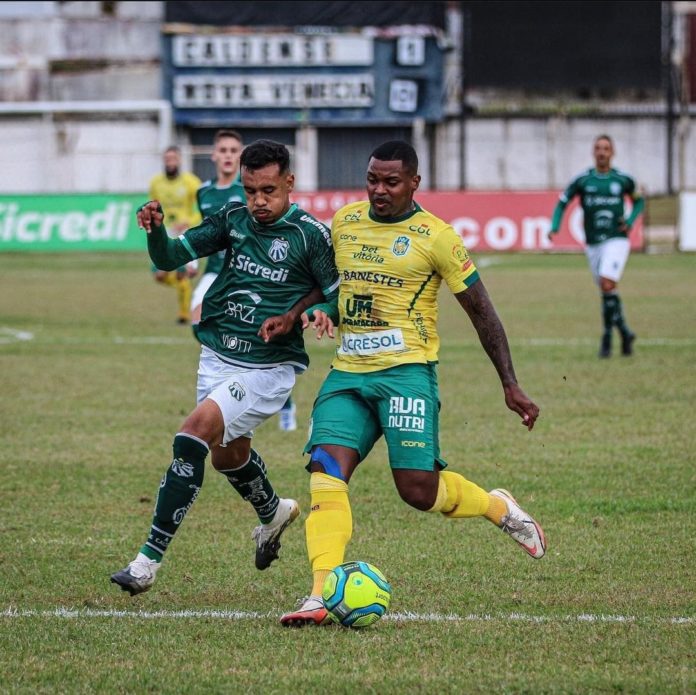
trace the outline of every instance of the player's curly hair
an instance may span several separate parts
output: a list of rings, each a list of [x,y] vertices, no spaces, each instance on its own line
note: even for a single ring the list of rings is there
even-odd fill
[[[278,164],[280,174],[283,174],[289,170],[290,162],[290,155],[286,146],[278,142],[266,139],[261,139],[255,141],[244,148],[240,160],[241,167],[251,170],[257,170],[262,168],[271,164]]]
[[[418,158],[415,149],[407,142],[400,140],[386,141],[373,150],[370,157],[381,161],[401,161],[407,172],[411,175],[416,175],[418,171]]]

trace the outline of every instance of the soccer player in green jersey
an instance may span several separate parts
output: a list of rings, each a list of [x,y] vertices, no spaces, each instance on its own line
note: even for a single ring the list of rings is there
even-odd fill
[[[153,261],[163,269],[173,269],[190,260],[225,251],[223,267],[204,297],[198,337],[202,345],[198,371],[197,404],[173,440],[173,459],[160,484],[154,515],[148,538],[131,564],[111,576],[111,580],[132,595],[148,590],[154,583],[162,558],[203,485],[205,459],[210,451],[213,468],[225,475],[237,492],[254,507],[260,521],[253,534],[256,544],[256,568],[265,570],[278,555],[281,533],[300,513],[295,500],[279,498],[268,478],[264,461],[251,444],[254,428],[279,411],[294,385],[296,373],[304,371],[310,363],[303,342],[301,316],[319,298],[317,308],[337,318],[336,306],[338,279],[330,233],[325,226],[289,201],[295,178],[289,168],[289,154],[285,145],[261,139],[245,148],[241,157],[242,180],[247,204],[230,203],[178,238],[171,240],[164,229],[162,208],[157,201],[148,202],[138,210],[138,222],[147,232],[148,250]]]
[[[593,152],[596,165],[575,177],[561,195],[553,213],[549,239],[558,232],[565,208],[573,197],[579,196],[584,214],[585,250],[592,275],[601,292],[603,325],[604,329],[600,343],[599,358],[609,358],[612,351],[612,333],[615,326],[620,333],[622,354],[629,357],[633,352],[633,346],[636,336],[630,329],[624,317],[621,300],[617,288],[630,253],[629,233],[633,224],[644,208],[644,199],[637,188],[634,179],[624,172],[610,166],[614,152],[613,142],[608,135],[600,135],[595,139]],[[629,217],[625,218],[624,201],[626,195],[632,199],[633,207]]]
[[[198,207],[203,219],[217,212],[228,203],[235,202],[245,203],[244,189],[241,180],[239,163],[243,147],[242,136],[235,130],[220,130],[215,133],[211,158],[215,165],[216,173],[215,177],[204,182],[198,190],[196,195]],[[203,274],[194,291],[191,302],[191,324],[195,336],[200,319],[203,297],[221,270],[224,262],[225,251],[223,250],[208,257]]]
[[[243,145],[242,137],[236,130],[224,129],[216,132],[214,138],[211,159],[215,165],[216,174],[214,178],[203,183],[197,192],[197,203],[202,219],[217,212],[225,205],[232,202],[245,202],[244,189],[241,180],[239,163]],[[225,249],[208,256],[204,272],[193,293],[191,301],[191,324],[193,332],[196,337],[200,320],[203,300],[204,296],[221,270],[224,262]],[[297,429],[296,414],[296,406],[290,394],[279,412],[279,428],[284,431],[291,431]]]
[[[322,585],[331,570],[343,562],[345,550],[353,532],[347,483],[380,437],[384,435],[394,482],[402,499],[417,510],[441,513],[448,518],[485,517],[513,538],[533,558],[543,557],[546,547],[543,531],[506,490],[498,488],[488,492],[447,467],[439,449],[439,400],[436,367],[439,342],[437,331],[438,292],[443,279],[468,315],[501,380],[506,406],[522,417],[522,423],[531,431],[540,410],[517,383],[506,335],[477,270],[454,228],[420,207],[413,199],[420,182],[416,152],[408,143],[393,140],[374,149],[367,167],[367,200],[349,204],[334,214],[332,234],[340,280],[338,342],[333,368],[322,385],[314,405],[310,437],[305,449],[309,454],[311,512],[306,521],[306,541],[313,577],[311,594],[298,609],[281,617],[281,623],[290,626],[326,624],[327,614],[321,599]],[[333,319],[317,310],[314,322],[332,329]]]

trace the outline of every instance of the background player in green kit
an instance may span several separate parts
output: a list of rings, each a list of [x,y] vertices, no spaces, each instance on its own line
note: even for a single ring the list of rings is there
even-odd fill
[[[612,349],[612,334],[614,326],[619,330],[622,342],[622,355],[632,355],[635,335],[628,326],[623,313],[622,304],[617,288],[630,252],[629,234],[632,226],[644,207],[644,200],[637,188],[634,179],[624,172],[611,167],[611,161],[614,154],[613,142],[608,135],[599,135],[594,142],[595,167],[587,170],[572,180],[560,197],[553,214],[549,238],[559,231],[564,209],[573,197],[580,196],[581,204],[584,213],[585,251],[593,277],[601,292],[603,325],[604,329],[600,344],[599,357],[604,358],[610,357]],[[625,220],[624,197],[629,195],[633,201],[633,208],[629,217]]]
[[[335,213],[331,230],[340,280],[338,342],[335,359],[315,402],[309,439],[311,511],[306,521],[306,541],[313,577],[312,592],[297,610],[283,616],[280,622],[288,627],[327,623],[327,612],[321,600],[321,590],[328,572],[344,561],[345,550],[352,534],[352,515],[348,495],[348,482],[381,435],[385,437],[393,479],[402,499],[417,510],[441,513],[449,518],[485,517],[510,536],[532,557],[541,559],[546,549],[543,531],[505,489],[486,491],[457,472],[447,471],[439,449],[439,400],[436,367],[439,344],[437,329],[438,293],[444,280],[468,315],[499,376],[507,407],[521,416],[523,424],[531,431],[540,411],[518,386],[505,332],[480,277],[459,236],[450,225],[421,208],[413,198],[420,182],[416,152],[407,142],[389,141],[374,150],[367,166],[367,200],[349,204]],[[332,328],[333,320],[317,310],[314,321]],[[454,548],[453,555],[460,556],[461,548]]]
[[[206,457],[210,451],[213,467],[227,477],[237,492],[254,507],[261,523],[254,531],[257,569],[265,569],[277,557],[282,531],[300,514],[296,501],[278,497],[267,476],[265,463],[250,444],[254,428],[279,411],[295,383],[295,374],[308,368],[309,360],[304,347],[300,314],[324,296],[325,301],[317,307],[335,317],[338,280],[330,234],[326,227],[289,201],[295,178],[289,169],[289,154],[284,145],[263,139],[248,146],[241,155],[241,171],[247,205],[231,203],[176,239],[169,238],[163,226],[163,211],[157,201],[148,202],[138,210],[138,222],[147,232],[149,254],[159,268],[175,268],[188,261],[225,250],[223,268],[204,297],[198,337],[201,343],[196,406],[174,438],[172,461],[161,482],[150,532],[136,559],[110,579],[132,595],[148,590],[153,585],[162,557],[202,487]],[[265,328],[270,324],[276,337],[271,341]]]
[[[224,129],[216,132],[214,138],[211,159],[215,165],[216,175],[213,179],[205,181],[197,191],[197,203],[202,219],[217,212],[228,203],[235,202],[245,203],[245,196],[240,173],[240,158],[243,147],[242,137],[236,130]],[[193,293],[191,301],[191,323],[193,332],[196,337],[200,320],[203,300],[206,293],[223,267],[226,250],[222,250],[208,257],[203,274]],[[296,416],[296,407],[290,394],[279,412],[279,426],[281,430],[289,431],[297,429]]]
[[[216,173],[214,178],[203,182],[196,195],[198,208],[203,219],[217,212],[228,203],[234,202],[245,203],[244,190],[241,181],[239,161],[243,147],[241,135],[235,130],[220,130],[215,133],[211,158],[215,165]],[[194,334],[196,334],[204,296],[222,268],[226,251],[222,250],[208,257],[201,277],[193,293],[191,304],[191,323]]]

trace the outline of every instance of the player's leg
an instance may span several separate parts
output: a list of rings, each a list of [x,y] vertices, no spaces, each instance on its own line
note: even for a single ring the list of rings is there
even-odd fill
[[[500,490],[487,491],[458,473],[443,469],[447,464],[440,458],[439,443],[439,399],[436,368],[430,365],[408,365],[384,372],[377,385],[380,396],[377,409],[387,445],[394,480],[401,499],[420,511],[440,512],[450,518],[484,517],[508,533],[533,557],[540,557],[544,554],[545,544],[542,528],[518,507],[510,495],[502,496]]]
[[[173,459],[160,484],[153,518],[148,536],[136,557],[127,567],[111,576],[111,581],[132,595],[147,591],[153,584],[164,555],[189,510],[200,492],[204,478],[205,460],[211,444],[220,441],[225,426],[219,409],[214,402],[206,400],[199,404],[183,424],[173,443]]]
[[[226,476],[239,495],[254,507],[260,522],[252,534],[256,544],[256,567],[261,570],[267,568],[278,556],[281,534],[299,514],[299,506],[295,500],[282,498],[277,495],[268,475],[266,465],[259,452],[250,447],[254,429],[279,411],[295,383],[294,370],[288,364],[271,369],[249,369],[245,370],[229,367],[230,375],[208,395],[221,410],[225,426],[222,445],[214,449],[212,462],[215,468]]]
[[[266,569],[278,556],[280,545],[280,538],[285,529],[299,516],[299,505],[295,500],[282,498],[278,496],[269,478],[266,464],[258,452],[251,447],[251,439],[247,437],[238,437],[226,446],[215,447],[212,452],[212,463],[218,472],[222,473],[241,497],[252,505],[261,523],[255,528],[252,537],[256,542],[255,564],[258,570]]]
[[[296,412],[296,406],[291,394],[279,412],[279,428],[283,431],[293,431],[297,429]]]
[[[189,322],[190,318],[190,306],[192,291],[192,287],[191,280],[184,269],[178,269],[176,272],[176,281],[177,303],[178,308],[177,319],[178,323],[185,324]]]
[[[605,316],[605,327],[608,322],[611,327],[616,326],[620,333],[622,341],[622,354],[627,356],[632,354],[635,335],[628,326],[624,316],[622,303],[618,290],[618,283],[621,278],[630,253],[630,242],[623,238],[614,238],[602,243],[602,252],[598,271],[599,277],[599,283],[603,298],[603,312]]]
[[[176,286],[176,273],[174,272],[163,271],[158,269],[153,265],[152,268],[153,277],[156,282],[169,286],[174,287]]]
[[[604,246],[605,242],[597,244],[587,245],[585,251],[589,266],[595,283],[598,287],[600,291],[601,305],[601,312],[603,328],[598,355],[601,358],[607,358],[611,356],[612,348],[612,336],[614,321],[615,302],[612,293],[603,291],[600,269],[604,252]]]
[[[360,460],[366,456],[381,432],[369,407],[350,386],[361,380],[362,375],[352,375],[334,371],[329,374],[315,403],[312,415],[312,431],[305,450],[311,452],[308,468],[311,474],[310,483],[311,511],[305,523],[307,550],[312,571],[313,583],[309,597],[302,599],[299,608],[281,617],[281,623],[287,626],[320,625],[328,622],[328,616],[321,599],[321,590],[326,577],[332,569],[343,562],[346,548],[352,534],[352,516],[348,493],[348,483]]]

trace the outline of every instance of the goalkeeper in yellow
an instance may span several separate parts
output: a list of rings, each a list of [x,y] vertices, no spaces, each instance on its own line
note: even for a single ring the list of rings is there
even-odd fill
[[[163,155],[164,171],[156,175],[151,179],[149,187],[149,198],[160,202],[166,214],[165,223],[167,230],[177,236],[190,228],[199,224],[201,220],[197,204],[197,192],[202,184],[199,178],[192,173],[181,171],[181,152],[177,146],[169,146]],[[190,320],[190,306],[192,294],[191,280],[197,273],[197,261],[192,261],[186,265],[169,272],[158,269],[153,265],[151,269],[156,281],[175,288],[177,292],[177,323],[188,324]]]
[[[511,536],[531,557],[542,558],[546,549],[543,530],[504,488],[487,491],[448,468],[440,455],[438,438],[439,406],[436,366],[440,339],[436,331],[438,290],[443,279],[469,317],[500,378],[507,407],[517,413],[530,431],[540,410],[518,385],[505,332],[474,264],[454,228],[421,208],[413,199],[420,182],[416,152],[407,142],[389,141],[374,149],[367,167],[367,201],[349,204],[336,212],[331,229],[340,281],[338,342],[335,359],[314,403],[311,431],[305,451],[309,453],[311,512],[305,523],[307,548],[313,574],[312,591],[296,610],[281,616],[283,626],[321,625],[329,621],[320,595],[327,574],[344,560],[344,553],[353,531],[348,485],[352,475],[382,434],[385,438],[394,481],[402,499],[417,510],[440,513],[450,518],[484,517]],[[331,334],[334,327],[327,314],[316,310],[311,318]]]

